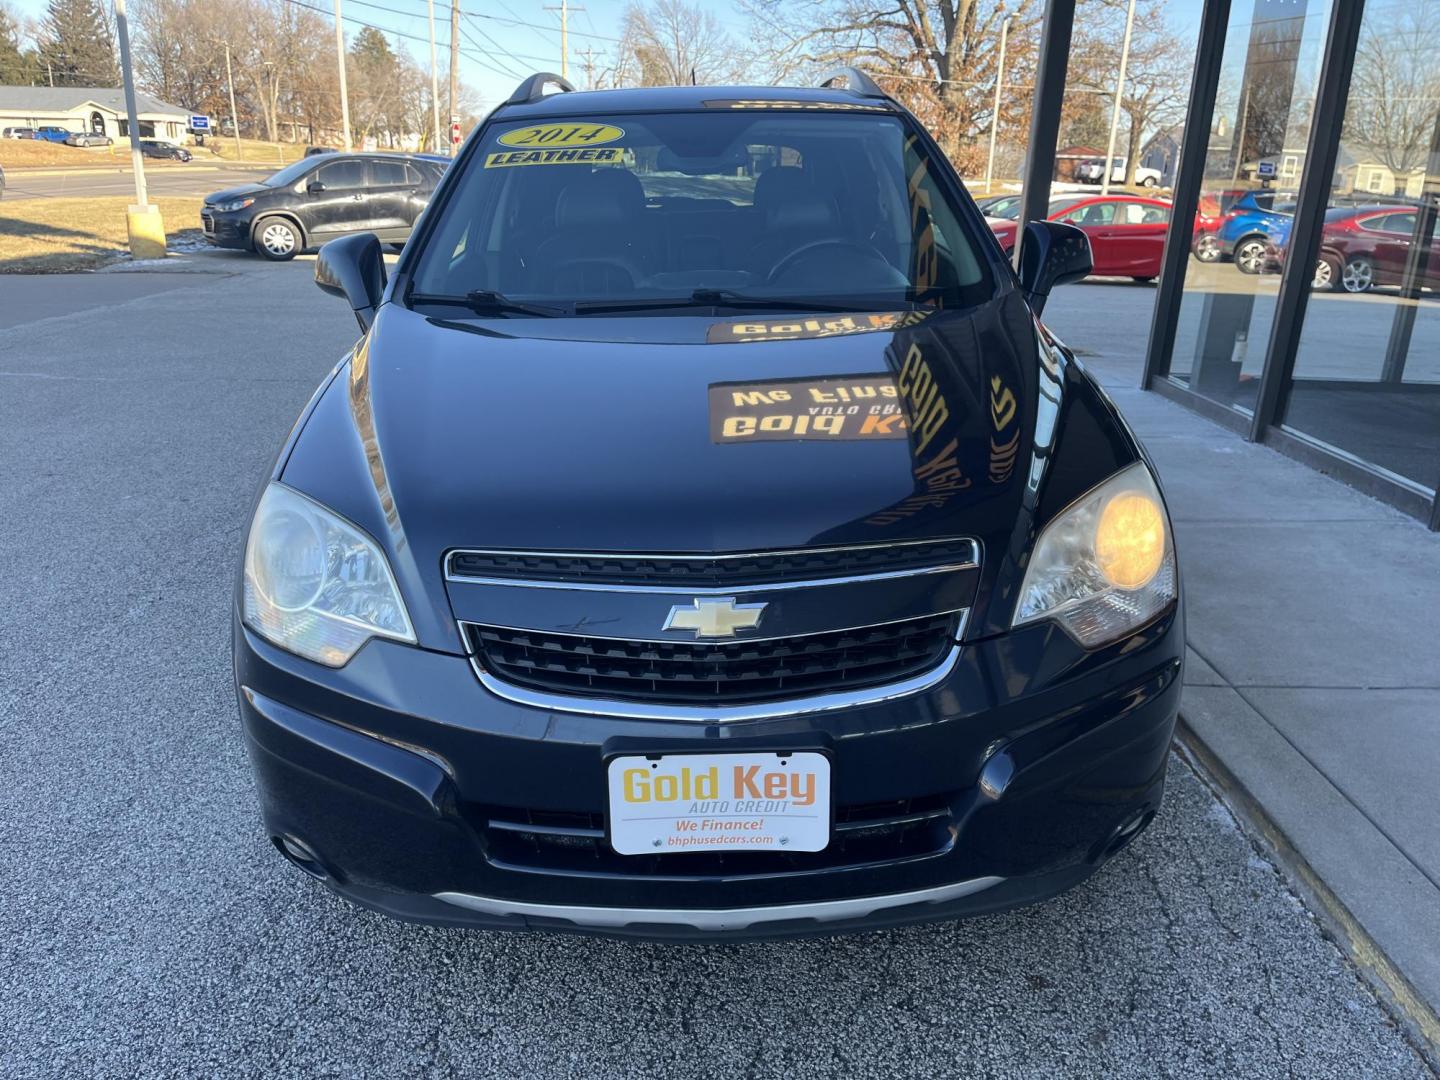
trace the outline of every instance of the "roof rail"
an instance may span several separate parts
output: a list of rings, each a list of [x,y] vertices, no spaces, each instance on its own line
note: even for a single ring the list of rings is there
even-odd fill
[[[859,68],[852,66],[843,66],[832,71],[818,84],[822,88],[830,88],[839,79],[845,79],[848,91],[858,96],[872,98],[888,98],[887,94],[872,78]]]
[[[523,81],[503,104],[512,105],[532,103],[545,96],[544,91],[545,87],[551,85],[558,86],[561,92],[574,92],[576,88],[565,77],[549,72],[540,72],[532,75]]]

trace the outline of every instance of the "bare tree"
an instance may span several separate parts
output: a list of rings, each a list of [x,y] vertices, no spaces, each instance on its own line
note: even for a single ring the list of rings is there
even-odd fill
[[[1403,186],[1406,176],[1426,165],[1435,133],[1440,97],[1440,2],[1417,0],[1381,20],[1366,21],[1357,49],[1344,128],[1345,141],[1372,156],[1392,172]]]
[[[1013,130],[1027,125],[1039,30],[1036,0],[740,0],[755,24],[754,39],[768,43],[761,54],[773,80],[812,77],[840,63],[862,66],[924,122],[963,172],[983,162],[982,137],[988,132],[993,112],[1001,24],[1011,18],[1000,107],[999,125]]]
[[[1142,147],[1148,137],[1184,118],[1190,73],[1186,45],[1171,28],[1165,0],[1138,0],[1120,107],[1126,118],[1125,183],[1133,185]],[[1085,92],[1072,107],[1077,118],[1088,111],[1096,118],[1102,117],[1107,141],[1111,109],[1120,62],[1127,0],[1087,0],[1077,14],[1075,39],[1068,67],[1067,87]]]
[[[616,84],[636,84],[644,86],[685,85],[694,82],[734,82],[742,80],[744,63],[736,46],[713,13],[688,0],[651,0],[648,4],[632,3],[626,10],[614,77]]]

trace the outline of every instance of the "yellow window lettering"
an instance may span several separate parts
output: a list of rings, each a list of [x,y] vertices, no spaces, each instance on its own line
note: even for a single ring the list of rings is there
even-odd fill
[[[733,404],[737,406],[750,406],[791,401],[790,391],[780,389],[768,391],[733,391],[732,396]]]
[[[725,418],[722,429],[722,435],[726,438],[735,438],[753,435],[756,430],[756,422],[753,417],[737,416]]]

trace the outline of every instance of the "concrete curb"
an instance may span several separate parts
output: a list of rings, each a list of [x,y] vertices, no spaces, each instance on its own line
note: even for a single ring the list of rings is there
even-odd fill
[[[1288,882],[1390,1013],[1427,1065],[1440,1075],[1440,1018],[1314,869],[1234,773],[1216,756],[1184,719],[1183,706],[1176,733],[1177,744],[1187,762],[1234,815],[1264,854],[1285,872]]]

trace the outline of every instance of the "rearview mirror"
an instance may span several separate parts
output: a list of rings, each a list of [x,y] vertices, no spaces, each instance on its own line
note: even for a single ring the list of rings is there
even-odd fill
[[[316,284],[324,291],[348,299],[363,332],[368,331],[383,296],[387,280],[381,245],[374,233],[362,233],[330,241],[321,247],[317,256],[315,275]]]
[[[1026,224],[1020,247],[1020,262],[1018,275],[1028,303],[1037,316],[1042,312],[1052,288],[1085,278],[1094,269],[1089,237],[1079,228],[1062,222],[1046,221],[1032,221]]]
[[[312,179],[307,183],[306,188],[307,193],[314,194],[320,193],[326,190],[325,184],[317,179]]]

